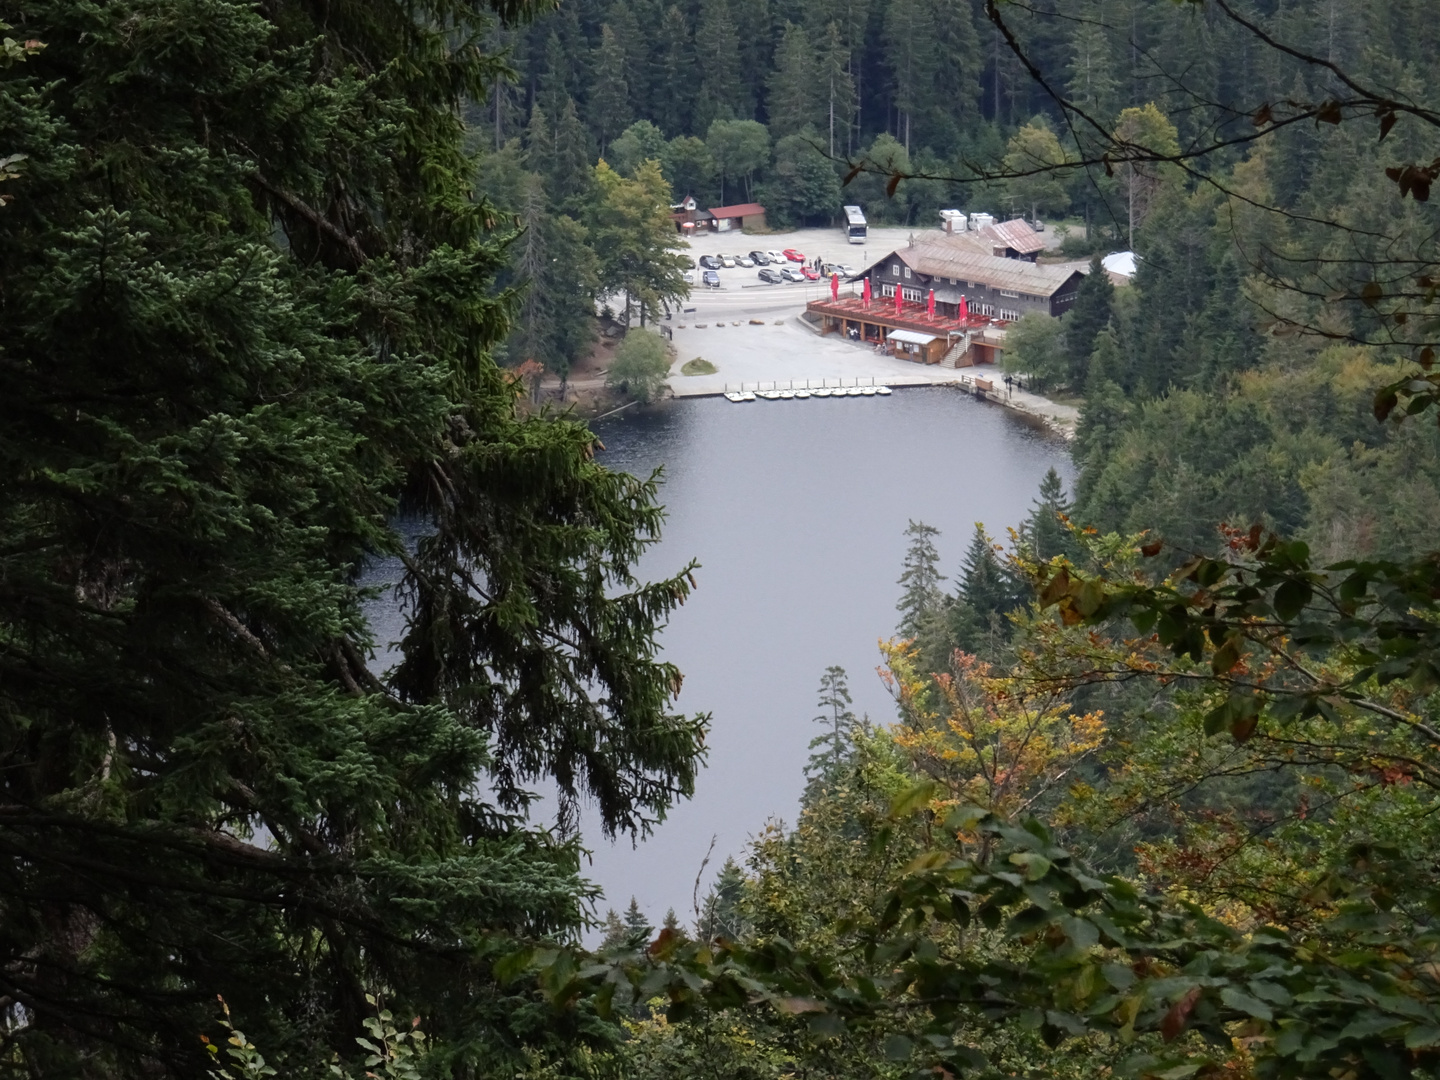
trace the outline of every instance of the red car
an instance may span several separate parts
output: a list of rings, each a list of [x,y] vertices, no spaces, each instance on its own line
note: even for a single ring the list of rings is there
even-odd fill
[[[800,272],[807,280],[812,281],[819,280],[820,274],[812,267],[807,265],[801,267]]]
[[[788,260],[793,262],[802,263],[806,261],[804,255],[800,252],[794,249],[784,249],[783,253]]]

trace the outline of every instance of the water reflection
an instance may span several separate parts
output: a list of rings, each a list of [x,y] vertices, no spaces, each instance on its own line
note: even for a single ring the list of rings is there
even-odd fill
[[[712,872],[770,817],[793,818],[811,737],[817,684],[824,667],[839,663],[849,671],[856,712],[889,722],[893,709],[875,673],[877,640],[892,634],[906,524],[912,518],[938,527],[946,574],[956,573],[976,520],[999,536],[1026,516],[1045,470],[1054,465],[1069,485],[1073,472],[1064,446],[1004,411],[944,388],[898,390],[892,397],[731,404],[719,398],[679,402],[662,412],[599,422],[604,464],[640,475],[664,465],[661,499],[669,515],[663,538],[647,555],[640,568],[645,577],[667,576],[693,556],[701,562],[697,590],[663,634],[664,654],[686,674],[681,708],[714,713],[709,762],[691,802],[676,809],[653,837],[636,848],[591,837],[595,860],[589,871],[618,909],[633,895],[656,922],[670,906],[689,922],[696,872],[713,835],[717,838]]]

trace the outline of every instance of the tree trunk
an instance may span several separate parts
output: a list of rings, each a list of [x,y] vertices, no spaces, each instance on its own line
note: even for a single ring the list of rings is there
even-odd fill
[[[1128,186],[1128,215],[1127,246],[1132,252],[1134,249],[1134,242],[1133,238],[1135,213],[1134,200],[1135,185],[1134,166],[1134,161],[1127,163],[1129,181]]]

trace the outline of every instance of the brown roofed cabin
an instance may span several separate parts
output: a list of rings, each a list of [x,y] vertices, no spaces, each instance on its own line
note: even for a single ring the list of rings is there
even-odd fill
[[[709,214],[714,218],[714,228],[719,232],[738,231],[745,229],[763,231],[765,227],[765,208],[757,203],[746,203],[709,209]]]
[[[929,290],[935,290],[937,314],[957,318],[961,297],[966,298],[969,315],[1013,322],[1029,311],[1042,311],[1057,318],[1072,307],[1083,274],[1071,267],[1055,267],[983,253],[967,237],[938,235],[898,249],[873,264],[864,274],[870,278],[873,295],[878,299],[893,298],[898,288],[905,301],[917,304],[927,302]]]
[[[994,256],[1034,262],[1044,247],[1043,241],[1030,224],[1023,219],[1018,219],[987,225],[978,230],[978,238],[985,242]]]

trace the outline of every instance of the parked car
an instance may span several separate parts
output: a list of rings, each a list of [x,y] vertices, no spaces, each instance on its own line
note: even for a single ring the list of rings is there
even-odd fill
[[[804,278],[809,281],[817,281],[821,276],[819,272],[809,265],[805,265],[801,267],[800,271]]]
[[[718,270],[722,265],[720,259],[715,256],[709,255],[704,255],[699,258],[699,267],[709,270]]]
[[[694,285],[697,280],[696,272],[693,270],[685,270],[683,274],[683,280],[688,285]]]
[[[758,274],[758,278],[762,281],[769,284],[778,284],[782,283],[784,279],[781,272],[771,268],[767,267],[759,270]]]
[[[792,248],[790,249],[784,249],[783,254],[787,260],[798,263],[804,263],[806,260],[804,254],[797,250]]]
[[[719,258],[723,268],[734,268],[736,265],[735,258],[730,255],[721,255]]]
[[[840,264],[837,268],[838,273],[844,278],[853,278],[859,275],[859,270],[847,264]]]
[[[737,266],[743,268],[754,268],[756,265],[755,261],[746,255],[736,255],[734,261]]]
[[[1033,227],[1036,232],[1044,232],[1046,227],[1044,222],[1037,218],[1032,223]]]
[[[780,271],[781,275],[788,281],[796,283],[801,283],[806,280],[804,276],[799,270],[787,266]]]
[[[749,257],[753,260],[757,266],[765,266],[770,264],[772,260],[766,252],[757,250],[749,252]]]
[[[787,260],[783,251],[769,250],[766,253],[772,263],[779,264],[784,264]]]
[[[708,287],[716,288],[720,288],[720,279],[718,273],[712,269],[708,269],[702,272],[703,284]]]
[[[844,274],[839,264],[830,262],[823,262],[821,269],[822,274],[827,278],[833,274]]]

